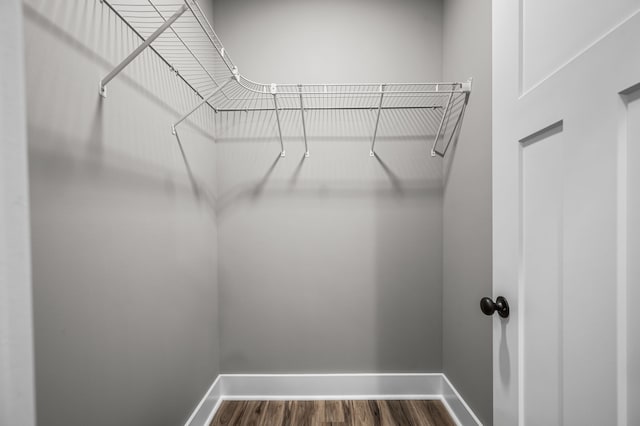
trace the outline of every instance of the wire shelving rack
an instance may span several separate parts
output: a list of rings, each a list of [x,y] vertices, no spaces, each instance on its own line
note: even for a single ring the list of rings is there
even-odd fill
[[[305,156],[309,156],[306,116],[313,111],[350,110],[372,111],[374,119],[371,132],[370,156],[374,156],[375,145],[382,113],[387,110],[423,110],[429,114],[428,126],[433,127],[428,131],[433,136],[431,155],[443,157],[459,132],[471,90],[471,80],[464,82],[355,84],[266,84],[253,81],[240,74],[199,4],[194,0],[100,0],[127,24],[143,41],[135,50],[100,81],[100,94],[106,98],[106,85],[145,49],[150,47],[197,95],[202,101],[171,125],[172,132],[195,111],[206,104],[217,114],[272,111],[277,125],[281,155],[285,156],[280,115],[286,111],[298,111],[305,145]]]

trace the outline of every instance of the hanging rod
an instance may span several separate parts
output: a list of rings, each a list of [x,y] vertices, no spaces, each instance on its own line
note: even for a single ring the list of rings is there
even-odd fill
[[[318,107],[305,107],[304,111],[332,111],[355,110],[362,110],[373,111],[379,109],[375,107],[328,107],[324,108]],[[215,108],[215,113],[234,112],[258,112],[273,111],[273,108],[246,108],[242,109],[238,108]],[[441,106],[421,106],[417,107],[403,106],[399,106],[395,107],[391,106],[380,107],[381,110],[409,110],[432,109],[441,109]],[[279,111],[299,111],[301,108],[289,107],[280,107]]]
[[[305,148],[305,157],[309,155],[306,115],[315,111],[375,111],[375,118],[372,124],[370,155],[375,156],[375,144],[381,122],[385,120],[385,111],[431,110],[437,119],[423,123],[429,128],[426,132],[434,135],[430,155],[443,157],[459,132],[471,90],[471,82],[411,83],[350,84],[266,84],[253,81],[240,74],[196,0],[177,0],[172,4],[156,0],[130,0],[123,2],[101,0],[142,39],[142,43],[100,81],[100,94],[106,97],[106,86],[111,81],[146,48],[152,49],[202,100],[171,125],[172,131],[205,103],[218,113],[273,111],[280,147],[280,156],[285,157],[284,139],[280,113],[284,111],[299,111]]]

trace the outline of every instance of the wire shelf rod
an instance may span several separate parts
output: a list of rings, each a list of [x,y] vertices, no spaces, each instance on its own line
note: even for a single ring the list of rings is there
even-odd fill
[[[185,0],[185,3],[191,11],[197,22],[211,42],[216,51],[221,57],[223,61],[228,68],[230,72],[233,72],[236,68],[230,60],[231,64],[227,64],[227,63],[224,59],[224,54],[223,50],[218,49],[214,40],[211,36],[207,31],[205,27],[195,13],[194,10],[189,2]],[[215,38],[219,40],[213,29],[211,25],[197,3],[198,2],[193,1],[193,3],[196,7],[207,24],[212,33],[214,34]]]

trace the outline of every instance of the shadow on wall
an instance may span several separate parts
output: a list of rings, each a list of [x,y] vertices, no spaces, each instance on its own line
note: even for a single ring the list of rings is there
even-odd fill
[[[193,143],[182,144],[179,136],[173,138],[169,132],[172,121],[201,101],[167,66],[155,53],[147,49],[109,84],[109,97],[105,99],[86,87],[95,88],[102,77],[140,44],[141,40],[108,8],[97,1],[79,0],[66,2],[26,0],[24,4],[25,17],[37,27],[42,34],[55,40],[83,58],[84,67],[79,66],[74,75],[68,74],[65,82],[56,80],[55,73],[41,72],[37,78],[28,81],[34,92],[44,94],[38,102],[31,102],[30,121],[34,123],[50,118],[60,125],[57,130],[61,141],[36,148],[51,151],[46,155],[65,157],[60,152],[60,144],[70,148],[77,143],[85,154],[82,164],[92,173],[107,168],[136,178],[159,181],[162,186],[168,175],[186,175],[194,195],[214,212],[215,185],[211,184],[216,172],[210,172],[215,158],[197,162],[198,155],[194,155],[190,165],[187,160],[189,151],[198,152],[203,138],[211,140],[215,127],[213,112],[206,106],[195,112],[183,127],[182,132]],[[149,103],[160,109],[168,116],[164,122],[146,113],[142,104],[133,104],[123,94],[131,88]],[[67,61],[65,54],[49,48],[38,61],[42,63],[54,63]],[[94,111],[91,121],[80,120],[77,110]],[[155,146],[145,147],[137,141],[151,138],[160,142]],[[73,103],[73,107],[55,108],[61,99]],[[26,33],[32,46],[41,43],[32,33]],[[183,167],[175,167],[175,152],[180,152]],[[129,130],[116,138],[114,128]],[[111,140],[107,146],[104,142],[105,137]],[[179,179],[179,185],[186,183]],[[169,145],[159,141],[169,141]]]
[[[273,112],[217,114],[218,194],[216,209],[220,233],[220,277],[222,368],[227,373],[259,373],[410,372],[441,371],[441,281],[442,175],[441,160],[430,156],[434,118],[421,111],[383,111],[374,156],[368,156],[375,123],[375,111],[316,111],[307,113],[307,129],[310,157],[306,158],[299,112],[286,111],[281,115],[286,156],[280,158],[280,144]]]
[[[36,276],[59,284],[41,289],[35,304],[53,300],[62,305],[75,294],[86,296],[84,307],[68,307],[61,318],[38,317],[40,328],[36,336],[55,336],[59,327],[87,324],[107,333],[116,347],[131,345],[136,337],[146,336],[144,355],[188,351],[192,342],[172,343],[156,330],[161,323],[165,330],[187,330],[189,315],[199,315],[192,307],[214,297],[205,291],[215,278],[209,263],[215,250],[215,230],[190,207],[195,197],[216,218],[221,230],[221,323],[224,372],[302,372],[441,371],[441,218],[442,174],[441,160],[429,156],[436,118],[425,111],[382,111],[375,158],[368,155],[376,111],[321,111],[308,114],[309,158],[305,158],[299,112],[282,112],[286,158],[281,158],[273,112],[216,114],[203,107],[180,130],[177,140],[169,133],[170,121],[199,102],[153,52],[146,51],[109,85],[109,99],[98,100],[98,81],[141,41],[97,1],[31,1],[25,3],[31,47],[29,129],[34,188],[36,237],[43,241],[33,259],[48,262]],[[109,352],[93,353],[102,343],[90,340],[75,356],[37,360],[58,377],[88,377],[93,364],[72,365],[77,358],[106,362],[103,371],[111,371]],[[165,380],[182,386],[150,388],[155,380],[139,380],[139,396],[164,391],[174,394],[174,410],[166,403],[155,415],[178,412],[201,395],[185,383],[194,371],[210,371],[210,362],[199,365],[187,363],[194,370]],[[136,407],[115,391],[120,375],[113,373],[97,394],[142,416],[143,406]],[[82,255],[82,269],[53,270],[56,265],[76,262],[55,247],[60,241]],[[154,369],[175,375],[182,370],[168,361],[189,358],[187,353],[157,360]],[[85,308],[108,317],[111,324],[89,323],[81,317]],[[208,317],[196,325],[203,346],[216,333],[200,328],[217,320]],[[82,212],[83,226],[95,233],[78,233],[69,213]],[[52,409],[66,402],[50,388],[54,399],[44,400]],[[40,348],[56,347],[71,340],[40,342]],[[198,282],[193,292],[170,284]],[[59,84],[38,68],[50,65]],[[123,287],[102,285],[96,277],[105,277]],[[118,309],[104,311],[104,300],[111,300]],[[139,306],[155,308],[150,315],[140,315]],[[101,248],[99,253],[81,252],[88,246]],[[125,336],[108,334],[117,328],[128,331]],[[199,352],[216,359],[208,346]],[[215,151],[209,136],[219,134]],[[139,330],[126,322],[144,321]],[[31,101],[46,93],[48,102]],[[61,291],[60,282],[78,293]],[[129,258],[145,258],[146,262],[128,262]],[[64,99],[66,108],[51,107]],[[111,265],[127,265],[128,269],[114,269]],[[51,227],[52,217],[61,222]]]
[[[280,144],[274,111],[217,113],[216,118],[216,139],[221,155],[219,159],[219,196],[216,202],[218,216],[223,216],[226,210],[240,200],[254,200],[268,191],[270,196],[349,197],[410,196],[423,196],[441,191],[440,163],[428,155],[439,120],[436,114],[429,110],[399,110],[383,111],[377,136],[374,157],[369,156],[375,121],[375,111],[306,111],[307,141],[310,157],[304,157],[305,146],[299,112],[285,111],[281,112],[283,141],[286,157],[280,157]],[[229,163],[236,169],[242,169],[244,173],[227,173]]]
[[[172,121],[198,101],[195,96],[155,54],[146,51],[109,84],[109,97],[103,100],[98,93],[98,82],[141,41],[98,0],[24,0],[29,166],[37,415],[50,426],[84,424],[89,417],[94,425],[181,425],[219,372],[218,368],[216,239],[215,210],[201,195],[215,190],[215,146],[210,136],[214,117],[204,109],[181,134],[186,140],[183,153],[169,129]],[[105,407],[115,407],[107,416],[95,416]],[[201,193],[195,193],[194,176],[198,176]],[[184,157],[191,159],[187,170]]]
[[[97,82],[109,72],[141,43],[141,39],[134,33],[109,9],[98,2],[77,0],[69,2],[69,7],[59,7],[56,1],[49,2],[32,0],[26,0],[24,4],[24,14],[51,36],[66,44],[88,60],[103,68],[103,72],[98,77]],[[180,80],[154,52],[148,48],[109,84],[116,86],[125,83],[155,104],[162,106],[166,111],[178,117],[202,99],[187,89],[185,83]],[[194,128],[202,132],[205,137],[210,137],[213,124],[212,111],[207,107],[192,116],[191,121]],[[72,19],[75,25],[62,27],[59,22]],[[57,84],[43,76],[43,84]],[[118,90],[114,89],[113,97],[117,97]],[[68,10],[74,10],[73,15]]]
[[[103,67],[105,72],[96,76],[96,82],[141,42],[111,10],[96,2],[84,1],[73,3],[76,24],[63,28],[54,23],[68,18],[69,12],[51,2],[33,0],[25,2],[25,13],[49,33],[70,46],[87,59]],[[249,184],[235,189],[216,200],[215,189],[202,184],[208,179],[199,177],[201,169],[188,163],[189,132],[196,131],[206,138],[215,133],[218,143],[277,142],[275,115],[273,111],[214,113],[207,107],[202,107],[187,121],[189,127],[176,138],[192,190],[198,199],[221,212],[225,210],[230,197],[244,197],[257,191]],[[191,92],[185,96],[184,85],[151,50],[147,50],[111,83],[109,89],[109,98],[117,98],[120,85],[125,84],[177,118],[200,100]],[[375,110],[351,111],[307,111],[307,131],[310,148],[313,152],[315,143],[358,142],[369,144],[375,121]],[[424,142],[428,151],[439,123],[438,113],[434,110],[384,110],[382,114],[377,140],[379,150],[385,143]],[[281,115],[285,145],[302,139],[300,115],[298,111],[283,111]],[[432,190],[432,184],[422,179],[394,179],[388,174],[395,193],[405,185],[408,191]],[[122,167],[131,163],[127,168],[135,174],[155,164],[145,164],[152,155],[142,155],[135,158],[120,158],[112,163]],[[329,186],[323,181],[313,182],[306,178],[302,191],[326,192]],[[349,183],[343,180],[336,190],[350,192],[365,192],[372,187],[358,188],[358,182]],[[296,187],[304,165],[302,160],[293,178],[281,186],[290,190]],[[383,185],[377,185],[374,189],[377,194],[390,191]],[[257,189],[260,193],[266,186],[267,179],[261,179]],[[150,128],[165,130],[160,123],[148,123]],[[52,84],[43,78],[42,84]],[[136,111],[132,111],[130,117],[136,117]],[[392,171],[387,165],[383,170]],[[278,185],[270,185],[273,190]],[[102,101],[109,103],[111,99]]]

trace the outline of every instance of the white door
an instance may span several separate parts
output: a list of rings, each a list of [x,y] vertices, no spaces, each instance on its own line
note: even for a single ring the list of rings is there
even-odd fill
[[[527,425],[640,425],[640,12],[640,0],[493,0],[493,114],[494,298],[504,296],[510,304],[509,318],[494,317],[494,424],[502,426]]]

